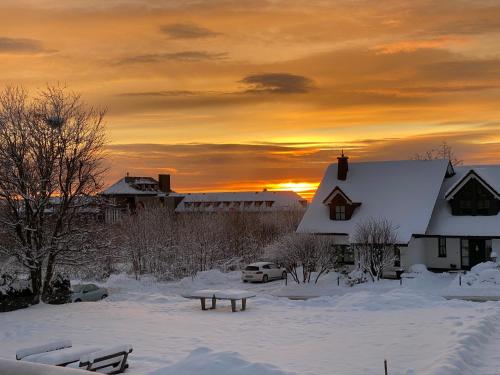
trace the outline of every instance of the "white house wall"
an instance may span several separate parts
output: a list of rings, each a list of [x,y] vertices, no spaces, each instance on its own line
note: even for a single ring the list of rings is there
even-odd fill
[[[499,257],[500,255],[500,239],[493,239],[492,242],[492,251],[496,253],[497,255],[497,259],[500,259]]]
[[[445,269],[453,269],[452,265],[455,265],[455,269],[460,269],[461,265],[460,238],[446,238],[446,257],[439,257],[438,255],[439,251],[438,246],[438,238],[424,238],[425,242],[426,252],[425,250],[426,258],[426,264],[428,268]]]
[[[424,243],[421,238],[412,238],[408,246],[400,248],[401,254],[401,267],[407,270],[411,265],[416,264],[425,264],[425,252]]]
[[[461,266],[460,238],[446,238],[447,257],[438,257],[438,238],[427,238],[412,238],[408,246],[409,247],[401,247],[401,264],[404,269],[408,269],[411,265],[418,264],[425,264],[428,268],[443,269],[452,269],[451,265],[455,265],[458,270]],[[498,243],[498,252],[500,255],[500,243]]]

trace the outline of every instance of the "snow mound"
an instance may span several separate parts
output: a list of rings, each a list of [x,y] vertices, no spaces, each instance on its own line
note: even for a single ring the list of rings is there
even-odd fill
[[[414,264],[409,267],[409,271],[410,273],[421,274],[425,274],[430,272],[424,264]]]
[[[488,287],[496,285],[500,285],[500,269],[497,263],[491,262],[484,262],[472,267],[470,272],[462,276],[462,284],[473,287]]]
[[[490,299],[495,300],[500,299],[500,268],[498,264],[493,262],[484,262],[472,267],[472,269],[464,275],[458,275],[444,292],[444,295],[450,297],[468,297],[472,298],[481,297],[485,300]]]
[[[470,272],[477,274],[478,274],[485,270],[490,270],[494,269],[498,270],[499,268],[498,264],[494,262],[488,261],[486,262],[480,263],[475,266],[471,268]]]
[[[242,358],[240,354],[236,352],[215,352],[208,348],[204,347],[200,347],[191,352],[188,356],[175,364],[149,373],[148,375],[191,375],[196,374],[219,375],[252,375],[256,374],[263,375],[294,375],[295,373],[284,371],[270,364],[249,362]]]

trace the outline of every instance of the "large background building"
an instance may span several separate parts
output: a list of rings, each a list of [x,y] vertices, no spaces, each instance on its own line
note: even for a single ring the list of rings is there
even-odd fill
[[[112,223],[117,221],[125,214],[132,214],[141,209],[148,207],[162,207],[175,213],[218,212],[267,212],[303,209],[307,208],[307,200],[296,193],[291,191],[276,191],[236,192],[188,193],[177,193],[171,190],[170,175],[160,174],[157,181],[151,177],[137,177],[127,176],[121,179],[103,191],[100,195],[107,199],[108,204],[105,210],[105,222]]]

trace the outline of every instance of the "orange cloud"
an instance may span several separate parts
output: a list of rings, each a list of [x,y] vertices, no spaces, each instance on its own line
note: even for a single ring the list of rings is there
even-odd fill
[[[435,38],[427,39],[406,40],[382,44],[377,45],[373,47],[376,52],[382,54],[388,54],[403,53],[414,52],[421,49],[443,49],[455,45],[470,42],[470,38],[467,37],[445,36]]]

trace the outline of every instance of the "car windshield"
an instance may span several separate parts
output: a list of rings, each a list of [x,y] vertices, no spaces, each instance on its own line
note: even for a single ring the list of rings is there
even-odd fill
[[[244,269],[247,271],[258,271],[259,269],[259,267],[257,266],[248,266]]]
[[[84,287],[84,285],[75,285],[72,287],[72,291],[76,293],[78,293],[82,292],[82,291]]]

